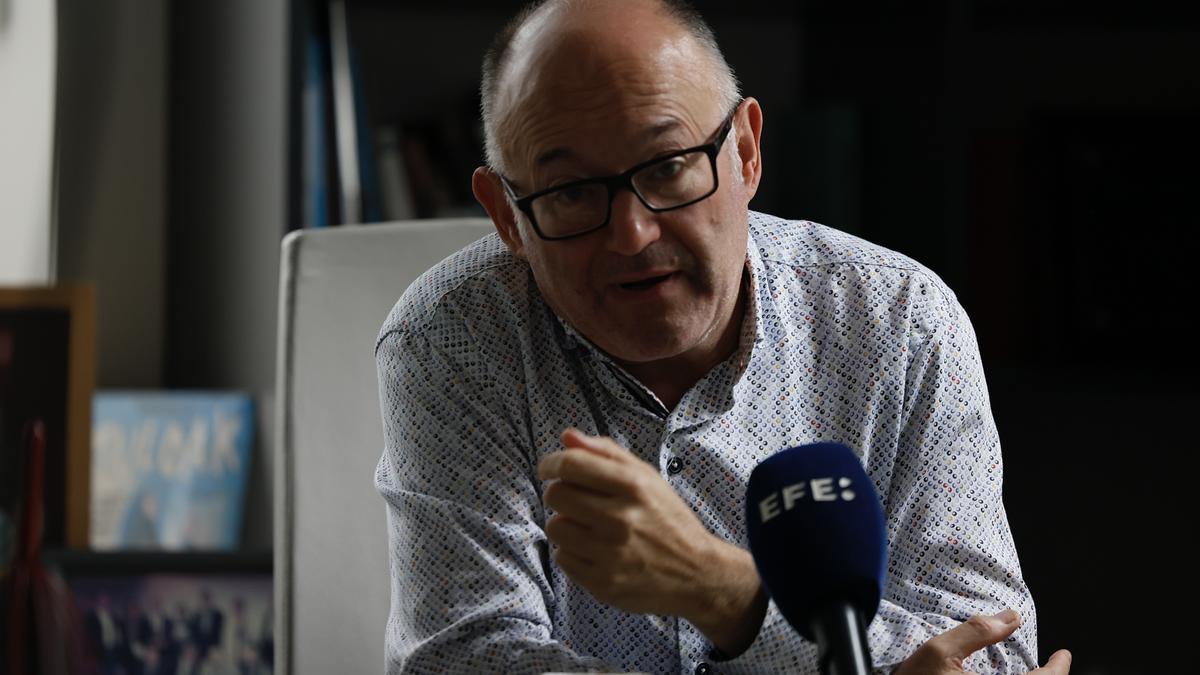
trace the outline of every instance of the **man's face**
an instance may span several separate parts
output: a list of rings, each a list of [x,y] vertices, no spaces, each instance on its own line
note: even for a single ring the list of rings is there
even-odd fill
[[[747,174],[730,147],[750,135],[745,108],[758,105],[748,100],[735,116],[734,129],[720,149],[717,164],[718,190],[705,200],[673,211],[652,213],[627,189],[615,193],[607,227],[566,241],[541,240],[523,215],[508,211],[511,227],[493,213],[502,236],[514,252],[528,261],[541,294],[555,311],[599,347],[623,363],[643,364],[710,350],[738,327],[734,323],[746,252],[747,204],[757,184],[757,136],[753,140],[754,169]],[[507,175],[519,196],[574,180],[620,173],[638,163],[710,141],[729,112],[714,94],[708,61],[693,40],[661,28],[650,36],[562,32],[513,57],[501,98],[509,107],[499,128]]]

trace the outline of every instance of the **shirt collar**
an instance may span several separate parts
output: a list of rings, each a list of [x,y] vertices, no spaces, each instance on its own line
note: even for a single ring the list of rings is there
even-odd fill
[[[738,379],[748,366],[754,353],[754,346],[764,339],[763,303],[761,299],[768,296],[769,289],[761,255],[751,230],[747,235],[745,277],[747,286],[746,302],[737,356]]]

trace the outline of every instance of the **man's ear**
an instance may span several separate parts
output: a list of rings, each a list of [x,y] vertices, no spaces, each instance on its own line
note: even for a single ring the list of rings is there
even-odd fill
[[[523,245],[514,212],[510,205],[504,188],[498,175],[487,166],[480,166],[474,172],[472,178],[472,190],[475,197],[489,215],[500,237],[513,254],[523,258]]]
[[[747,202],[755,195],[761,176],[761,148],[760,143],[763,121],[762,110],[757,100],[752,97],[747,97],[736,115],[735,125],[738,156],[741,161],[740,174],[747,193]]]

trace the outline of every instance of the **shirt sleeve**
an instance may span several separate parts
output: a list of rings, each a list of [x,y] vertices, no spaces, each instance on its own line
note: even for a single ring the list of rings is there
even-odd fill
[[[385,633],[387,673],[600,671],[613,669],[607,664],[578,653],[552,638],[552,591],[547,579],[547,547],[530,443],[514,411],[507,410],[495,387],[505,385],[489,375],[489,366],[472,338],[438,339],[436,345],[420,333],[394,332],[384,335],[376,350],[385,445],[376,473],[376,486],[386,501],[392,603]]]
[[[903,400],[891,465],[880,472],[871,460],[868,469],[881,485],[889,545],[884,597],[867,633],[876,673],[888,674],[927,640],[977,614],[994,614],[1009,606],[1020,614],[1024,623],[1009,639],[978,652],[964,662],[965,670],[985,674],[1026,673],[1037,666],[1036,617],[1033,600],[1023,579],[1001,496],[1002,470],[1000,447],[974,331],[965,312],[951,293],[927,281],[919,289],[929,298],[914,309]],[[758,637],[747,651],[721,663],[721,673],[743,673],[808,669],[816,660],[816,645],[799,637],[771,601]]]
[[[977,614],[993,614],[1011,607],[1021,615],[1023,624],[1009,639],[975,653],[963,663],[966,670],[982,673],[1026,673],[1037,666],[1036,615],[1033,600],[1024,581],[1002,499],[1002,468],[1001,449],[974,330],[963,308],[948,289],[925,280],[919,290],[930,297],[926,313],[914,312],[914,327],[898,443],[884,502],[889,544],[885,597],[868,632],[876,667],[891,669],[929,639]]]

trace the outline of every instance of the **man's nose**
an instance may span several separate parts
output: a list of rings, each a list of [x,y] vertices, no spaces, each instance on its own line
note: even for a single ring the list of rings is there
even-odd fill
[[[617,190],[613,198],[609,225],[607,229],[608,239],[607,244],[609,249],[622,255],[631,256],[638,254],[649,245],[660,238],[661,231],[654,213],[648,210],[635,194],[630,189]]]

